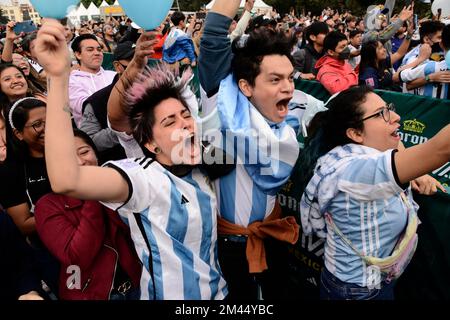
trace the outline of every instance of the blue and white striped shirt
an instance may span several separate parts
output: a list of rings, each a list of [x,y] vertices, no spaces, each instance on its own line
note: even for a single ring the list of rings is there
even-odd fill
[[[249,99],[242,94],[233,78],[231,63],[233,55],[228,35],[231,18],[211,11],[206,18],[202,40],[200,47],[199,68],[199,74],[202,98],[202,117],[211,118],[217,112],[216,121],[211,121],[209,126],[203,128],[204,133],[210,129],[220,130],[226,139],[215,143],[211,142],[216,146],[225,150],[229,154],[237,149],[238,153],[237,162],[242,154],[248,162],[238,163],[235,170],[228,175],[216,181],[216,186],[221,216],[228,221],[245,227],[255,221],[263,221],[272,211],[275,204],[277,192],[289,178],[298,156],[299,150],[297,139],[298,133],[317,111],[324,111],[323,103],[311,96],[296,90],[289,106],[289,114],[283,123],[275,124],[270,122],[250,103]],[[279,150],[268,152],[264,156],[266,144]]]
[[[217,141],[217,134],[214,134],[215,140],[214,145],[225,150],[228,154],[238,158],[236,168],[233,172],[216,180],[215,184],[221,217],[230,222],[245,227],[256,221],[262,221],[270,215],[275,205],[277,192],[288,180],[297,159],[299,150],[297,136],[301,132],[304,125],[305,118],[311,119],[316,112],[325,110],[321,101],[296,89],[293,98],[289,104],[289,112],[286,120],[281,123],[273,123],[264,118],[248,100],[247,98],[243,99],[243,105],[236,108],[235,112],[228,115],[223,114],[234,108],[233,103],[220,102],[220,94],[230,98],[230,102],[238,100],[234,98],[237,93],[229,94],[223,91],[209,98],[202,91],[202,111],[208,120],[208,124],[203,123],[203,129],[221,130],[223,134],[221,141]],[[266,153],[266,145],[272,145],[271,152]],[[203,130],[205,140],[209,140],[208,133]],[[222,106],[226,111],[218,111]],[[213,123],[217,128],[211,128]],[[266,155],[269,159],[265,159],[264,155]],[[212,120],[215,116],[217,120]],[[256,134],[256,138],[251,134]]]
[[[414,68],[406,69],[400,72],[399,76],[401,81],[405,82],[409,82],[421,78],[423,78],[437,72],[443,71],[447,71],[448,69],[445,61],[437,62],[433,61],[429,61],[419,66]],[[412,90],[408,92],[418,95],[436,98],[445,99],[450,99],[449,90],[449,83],[431,82],[433,83],[428,83],[421,87]]]
[[[335,224],[358,251],[366,255],[382,258],[389,256],[392,252],[407,223],[407,207],[401,198],[402,188],[397,182],[393,158],[395,152],[391,150],[383,152],[367,147],[360,146],[364,153],[352,155],[341,169],[336,171],[329,176],[323,176],[318,187],[319,212],[330,214]],[[325,265],[328,271],[342,281],[355,284],[364,287],[371,285],[378,285],[373,281],[381,281],[381,278],[371,278],[370,270],[363,260],[336,234],[331,226],[327,222],[326,231],[325,256]],[[333,172],[333,165],[338,151],[346,148],[338,147],[320,159],[320,168]],[[417,206],[413,200],[409,188],[406,192],[409,201],[417,211]],[[318,170],[323,170],[317,167],[315,176],[322,174]]]
[[[216,300],[225,298],[227,291],[226,283],[222,276],[217,257],[217,206],[214,192],[206,176],[197,169],[182,178],[175,176],[159,164],[148,158],[140,158],[109,162],[104,165],[118,170],[129,183],[130,196],[126,203],[104,203],[105,206],[118,211],[130,227],[136,251],[144,267],[141,279],[141,299],[146,300],[155,298],[159,300]],[[149,253],[147,241],[152,249]],[[145,235],[141,232],[142,225]],[[150,266],[150,259],[154,262]]]

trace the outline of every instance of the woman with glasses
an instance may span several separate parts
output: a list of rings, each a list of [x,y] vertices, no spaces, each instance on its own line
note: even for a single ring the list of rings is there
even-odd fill
[[[0,167],[0,204],[7,212],[23,235],[28,238],[39,265],[41,276],[49,288],[55,293],[56,289],[58,270],[58,264],[42,244],[36,232],[36,225],[34,215],[34,206],[40,198],[52,191],[47,174],[44,155],[44,145],[46,110],[46,103],[33,97],[27,97],[19,100],[13,104],[6,116],[6,124],[12,136],[8,141],[8,158]]]
[[[394,299],[393,288],[396,280],[409,262],[416,248],[417,207],[412,198],[410,182],[438,168],[450,160],[450,124],[426,143],[406,149],[401,147],[399,133],[400,119],[392,104],[387,104],[367,86],[349,88],[334,97],[327,105],[328,111],[317,114],[310,124],[306,147],[300,157],[303,178],[301,182],[304,192],[301,202],[301,221],[304,234],[314,233],[325,239],[325,267],[322,272],[320,288],[321,298],[334,300],[345,299]],[[430,188],[435,192],[438,187],[445,191],[438,183]]]
[[[15,156],[11,142],[13,137],[13,133],[7,125],[8,121],[8,113],[13,103],[18,100],[30,96],[34,96],[45,101],[45,97],[40,93],[31,89],[24,73],[18,66],[8,63],[2,63],[0,66],[0,136],[3,138],[0,138],[0,163],[4,162],[8,156],[12,160]],[[8,150],[12,151],[8,154]]]

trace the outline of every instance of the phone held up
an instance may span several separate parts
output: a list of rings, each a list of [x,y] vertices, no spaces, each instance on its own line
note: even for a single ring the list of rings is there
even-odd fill
[[[37,28],[33,21],[29,20],[21,22],[19,22],[14,26],[13,31],[18,35],[22,33],[29,33],[33,32],[37,30]]]

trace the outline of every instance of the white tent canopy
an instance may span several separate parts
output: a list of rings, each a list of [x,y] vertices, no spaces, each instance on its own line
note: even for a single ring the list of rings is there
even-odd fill
[[[74,7],[69,13],[67,16],[69,20],[70,20],[73,25],[78,27],[80,23],[80,19],[78,14],[79,6],[81,6],[82,6],[82,4],[78,4],[80,5],[75,7]]]
[[[88,11],[85,6],[81,3],[80,4],[76,12],[76,14],[78,17],[87,15],[88,13]]]
[[[261,9],[271,9],[271,6],[268,5],[261,0],[256,0],[254,5],[254,9],[256,10]],[[215,0],[213,0],[208,4],[206,5],[206,9],[208,10],[212,9],[213,3],[214,5]],[[245,5],[246,0],[241,0],[240,8],[243,8]]]
[[[109,7],[109,4],[104,0],[103,1],[100,5],[99,8],[108,7]]]

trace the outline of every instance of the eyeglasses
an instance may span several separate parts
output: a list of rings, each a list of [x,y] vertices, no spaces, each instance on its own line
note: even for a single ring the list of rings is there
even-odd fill
[[[371,118],[377,117],[380,116],[382,117],[384,121],[388,123],[390,120],[390,116],[391,112],[389,111],[395,112],[396,110],[395,106],[393,103],[389,103],[379,111],[376,113],[366,117],[361,120],[361,122],[362,122]]]
[[[124,68],[122,69],[127,69],[128,65],[129,64],[125,65],[119,61],[117,62]]]
[[[28,128],[32,127],[36,133],[39,133],[43,128],[44,130],[46,121],[44,120],[39,120],[30,125],[27,125],[24,127]]]

